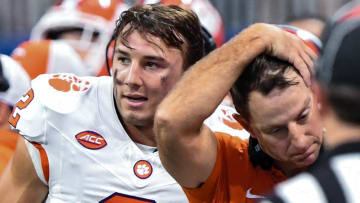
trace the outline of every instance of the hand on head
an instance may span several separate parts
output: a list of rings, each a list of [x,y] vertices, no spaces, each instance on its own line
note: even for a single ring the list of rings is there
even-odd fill
[[[265,45],[265,53],[278,58],[289,62],[294,65],[297,70],[299,71],[305,82],[307,86],[311,86],[311,76],[315,73],[314,66],[314,62],[317,57],[316,53],[308,46],[306,45],[304,41],[295,35],[283,30],[277,26],[273,25],[265,24],[257,24],[248,28],[251,29],[257,29],[253,31],[259,33],[266,36],[262,36],[263,42]]]

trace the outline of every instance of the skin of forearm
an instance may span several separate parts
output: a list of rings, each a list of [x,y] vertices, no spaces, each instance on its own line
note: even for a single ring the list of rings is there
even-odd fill
[[[171,125],[172,130],[188,134],[187,131],[194,130],[199,130],[203,122],[216,108],[220,103],[233,84],[240,75],[246,66],[258,55],[265,51],[266,42],[261,32],[263,24],[255,24],[232,39],[221,47],[215,50],[209,55],[192,66],[185,74],[173,90],[163,101],[160,105],[157,112],[157,120],[166,124],[160,126]],[[173,127],[171,123],[175,124]]]

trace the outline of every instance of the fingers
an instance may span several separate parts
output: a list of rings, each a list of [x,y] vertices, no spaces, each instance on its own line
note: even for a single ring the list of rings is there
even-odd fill
[[[309,46],[305,43],[304,42],[305,47],[305,51],[307,55],[308,56],[310,57],[312,66],[311,65],[312,70],[312,74],[314,77],[315,73],[315,62],[318,58],[318,54]]]
[[[307,43],[303,43],[307,46],[305,46],[306,48],[306,53],[311,57],[312,61],[316,61],[318,57],[318,53],[317,55],[316,52],[311,48],[307,45],[305,44]]]
[[[312,60],[312,56],[306,53],[302,52],[302,55],[301,56],[307,66],[311,76],[314,76],[315,73],[314,60],[313,58]]]
[[[316,61],[318,57],[316,53],[305,43],[301,40],[302,45],[303,49],[300,50],[300,57],[306,65],[307,69],[307,71],[302,73],[301,75],[302,75],[307,86],[311,86],[311,79],[314,75],[315,76],[316,71],[315,68],[315,61]],[[300,63],[302,62],[297,62]]]
[[[315,74],[315,67],[314,62],[317,58],[317,56],[315,52],[301,39],[295,36],[295,38],[291,39],[294,35],[290,36],[291,43],[289,49],[289,54],[291,54],[292,59],[288,61],[293,64],[295,68],[299,71],[306,85],[306,86],[310,87],[311,85],[311,79]]]
[[[297,55],[293,56],[293,64],[295,68],[299,71],[307,87],[310,87],[311,85],[311,73],[307,63],[305,61],[300,55]]]
[[[276,28],[269,26],[267,30],[267,35],[270,39],[267,44],[265,52],[271,55],[280,59],[285,60],[293,64],[295,68],[299,71],[306,85],[309,87],[311,86],[311,76],[315,74],[314,62],[317,58],[316,53],[301,39],[297,36],[293,34],[283,30],[279,28]]]

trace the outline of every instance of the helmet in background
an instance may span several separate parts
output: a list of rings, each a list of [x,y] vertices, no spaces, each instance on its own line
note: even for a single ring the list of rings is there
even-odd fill
[[[115,23],[121,12],[129,8],[129,6],[121,0],[61,0],[51,7],[41,18],[32,30],[30,38],[32,40],[50,39],[57,40],[61,40],[60,38],[61,34],[71,31],[80,31],[81,35],[78,39],[65,39],[64,41],[69,44],[75,49],[82,59],[86,68],[88,68],[90,75],[97,75],[101,70],[104,65],[105,60],[104,55],[106,44],[110,40],[113,30],[115,27]]]
[[[29,75],[30,79],[35,79],[39,74],[54,73],[72,73],[78,76],[87,76],[91,75],[90,70],[86,68],[82,61],[80,57],[72,47],[68,44],[60,40],[34,40],[32,41],[27,41],[21,44],[13,51],[12,56],[17,62],[19,62]]]
[[[1,84],[2,87],[0,91],[0,101],[4,102],[10,106],[14,106],[23,94],[24,95],[30,88],[30,79],[28,75],[21,65],[8,56],[6,55],[0,54],[1,72],[0,79],[1,77],[1,83],[6,83],[7,88],[3,88],[3,84]]]

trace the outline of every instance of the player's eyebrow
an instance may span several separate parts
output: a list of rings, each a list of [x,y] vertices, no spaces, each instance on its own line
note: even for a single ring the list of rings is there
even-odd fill
[[[130,55],[128,52],[121,50],[118,48],[116,49],[115,50],[115,54],[119,54],[127,56],[131,56]]]
[[[286,125],[284,124],[271,124],[269,125],[262,128],[261,127],[261,131],[265,132],[269,132],[273,130],[274,129],[286,127]],[[304,100],[304,104],[301,110],[298,114],[299,115],[296,115],[295,119],[301,118],[302,115],[306,109],[308,109],[311,102],[311,97],[309,97]]]

